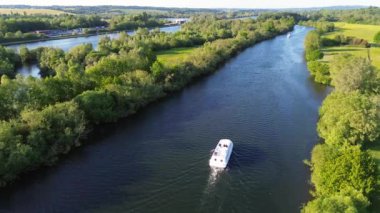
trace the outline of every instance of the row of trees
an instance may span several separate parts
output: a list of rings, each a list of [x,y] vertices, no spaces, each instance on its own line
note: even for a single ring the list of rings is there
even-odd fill
[[[86,28],[106,25],[107,23],[100,18],[102,17],[95,15],[73,15],[66,14],[62,15],[57,15],[53,16],[43,15],[31,15],[27,16],[11,15],[0,16],[0,31],[4,33],[7,32],[11,32],[15,33],[19,31],[23,33],[39,30],[62,29]]]
[[[125,15],[113,16],[109,21],[109,26],[110,30],[128,30],[135,29],[139,27],[146,27],[150,28],[159,26],[164,25],[165,21],[157,18],[156,16],[150,15],[145,12],[142,12],[144,13],[133,15]]]
[[[333,22],[338,21],[351,23],[364,24],[372,24],[376,25],[380,24],[380,8],[376,7],[370,7],[368,8],[357,9],[351,10],[328,10],[308,11],[303,13],[304,16],[308,19],[314,21],[326,21]]]
[[[228,31],[228,26],[237,25],[241,27],[227,37],[214,36],[212,41],[203,38],[210,33],[206,31],[185,30],[174,34],[170,34],[157,31],[150,32],[145,29],[140,29],[134,36],[122,35],[117,39],[113,40],[105,38],[100,42],[98,50],[94,50],[91,45],[81,45],[72,49],[66,53],[61,50],[52,48],[41,48],[31,51],[25,48],[20,53],[20,58],[24,63],[35,60],[41,68],[49,73],[47,77],[40,79],[30,77],[26,78],[19,76],[12,80],[6,75],[2,75],[0,89],[0,163],[0,181],[2,185],[12,180],[21,173],[38,166],[50,164],[56,160],[60,154],[65,153],[79,143],[79,139],[91,125],[106,122],[111,122],[135,112],[140,108],[172,91],[180,89],[198,76],[215,71],[219,65],[246,47],[255,43],[288,31],[294,26],[294,18],[282,18],[262,21],[246,20],[230,20],[228,24],[214,24]],[[176,63],[169,67],[156,61],[154,50],[202,44],[196,51],[184,61]],[[209,23],[201,20],[195,24],[206,25]],[[225,22],[221,20],[213,20],[217,22]]]
[[[310,73],[316,82],[324,84],[330,84],[331,81],[329,67],[326,63],[319,61],[319,59],[323,58],[324,54],[321,50],[322,44],[322,40],[319,32],[315,30],[313,30],[308,33],[305,39],[304,45],[305,47],[305,57],[307,62],[307,66]]]
[[[367,212],[367,208],[370,204],[370,198],[377,186],[377,164],[365,149],[366,145],[379,139],[380,133],[380,100],[379,92],[380,86],[378,72],[367,59],[348,55],[337,55],[327,68],[329,77],[329,83],[335,87],[334,91],[324,100],[319,112],[320,117],[317,127],[319,135],[325,142],[317,145],[313,148],[311,160],[309,164],[312,172],[311,181],[314,187],[312,194],[315,198],[303,207],[303,212]],[[311,73],[315,71],[309,67],[309,63],[321,63],[312,61],[307,63]],[[310,48],[311,43],[305,42],[306,48]],[[313,32],[316,40],[318,36]]]

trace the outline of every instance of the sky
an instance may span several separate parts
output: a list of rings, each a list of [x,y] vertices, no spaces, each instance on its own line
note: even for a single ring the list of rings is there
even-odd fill
[[[203,8],[294,8],[315,7],[328,6],[345,5],[343,6],[352,5],[375,6],[380,6],[380,0],[105,0],[35,0],[0,0],[0,5],[18,4],[47,6],[50,5],[114,5],[137,6],[151,6],[174,7]]]

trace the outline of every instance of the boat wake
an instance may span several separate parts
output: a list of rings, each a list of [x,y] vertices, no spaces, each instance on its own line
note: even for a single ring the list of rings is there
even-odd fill
[[[201,197],[200,204],[200,208],[199,212],[210,212],[210,208],[215,205],[216,200],[220,199],[217,197],[219,197],[216,191],[217,187],[216,186],[219,180],[222,175],[223,174],[228,171],[228,168],[224,169],[222,168],[218,168],[210,167],[210,172],[207,184],[203,192],[203,196]]]

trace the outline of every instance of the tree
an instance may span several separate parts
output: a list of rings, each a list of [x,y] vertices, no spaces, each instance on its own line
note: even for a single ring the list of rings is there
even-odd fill
[[[23,64],[28,64],[34,61],[35,59],[36,61],[35,54],[34,56],[33,52],[29,51],[29,49],[24,45],[22,45],[19,49],[19,55]]]
[[[321,47],[321,43],[320,34],[318,32],[314,31],[310,31],[307,35],[305,39],[304,44],[306,51],[310,51],[317,50]]]
[[[380,136],[380,105],[377,100],[361,94],[358,92],[343,93],[337,92],[333,92],[325,99],[320,109],[320,118],[317,129],[320,137],[324,138],[327,144],[342,144],[346,143],[351,144],[362,144],[368,141],[374,141]]]
[[[78,103],[80,109],[84,110],[86,117],[86,119],[93,123],[97,124],[101,122],[108,122],[115,121],[119,116],[121,114],[118,109],[118,104],[115,99],[110,93],[103,91],[86,91],[75,98],[74,101]]]
[[[379,45],[380,43],[380,31],[377,33],[376,34],[374,37],[374,42],[378,43]]]
[[[377,174],[377,166],[373,158],[365,151],[361,150],[360,146],[334,146],[326,144],[320,144],[315,146],[312,152],[311,165],[312,175],[311,180],[315,188],[314,195],[321,197],[327,197],[342,192],[354,190],[361,193],[366,196],[370,195],[374,190],[376,186]]]
[[[329,66],[326,64],[322,62],[316,61],[309,61],[307,64],[308,69],[316,82],[324,84],[330,84],[331,79],[330,77]]]
[[[343,55],[334,58],[334,60],[331,64],[331,73],[332,83],[335,87],[336,91],[343,92],[349,92],[358,90],[363,93],[369,93],[373,92],[377,90],[377,74],[375,69],[367,59],[353,56],[351,55]]]
[[[310,50],[306,51],[306,61],[313,61],[323,58],[324,54],[318,49],[316,50]]]
[[[356,213],[363,213],[367,212],[367,208],[370,204],[367,198],[361,193],[355,190],[349,191],[344,191],[331,195],[319,197],[311,201],[305,206],[303,208],[301,212],[304,213],[314,213],[318,212],[331,213],[345,213],[349,212]]]
[[[78,105],[74,102],[73,101],[60,103],[47,107],[41,111],[31,110],[24,110],[21,114],[21,119],[25,124],[30,132],[27,136],[27,141],[29,145],[33,147],[42,161],[48,162],[53,160],[54,161],[58,154],[68,152],[71,147],[75,145],[83,134],[85,129],[85,120],[83,111],[79,110]]]

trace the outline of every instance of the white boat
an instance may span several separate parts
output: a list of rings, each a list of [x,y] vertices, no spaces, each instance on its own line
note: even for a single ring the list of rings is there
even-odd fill
[[[233,144],[231,140],[227,139],[221,139],[214,150],[212,155],[209,161],[209,165],[212,167],[221,168],[225,168],[227,165],[229,161],[233,148]]]
[[[289,32],[287,35],[288,40],[291,36],[291,33]]]

